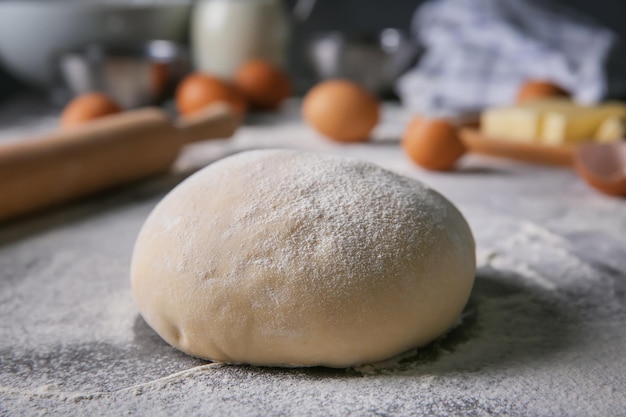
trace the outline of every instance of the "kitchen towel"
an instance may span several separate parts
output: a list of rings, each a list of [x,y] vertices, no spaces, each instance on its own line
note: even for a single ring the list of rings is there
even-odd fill
[[[626,86],[624,78],[626,54],[618,53],[618,38],[613,32],[576,13],[565,6],[544,0],[433,0],[422,5],[415,14],[412,25],[413,33],[425,50],[417,66],[402,77],[397,84],[397,91],[403,102],[415,111],[424,114],[454,115],[479,111],[484,108],[512,103],[521,84],[528,79],[550,80],[570,91],[576,100],[585,103],[593,103],[610,96],[623,94]]]

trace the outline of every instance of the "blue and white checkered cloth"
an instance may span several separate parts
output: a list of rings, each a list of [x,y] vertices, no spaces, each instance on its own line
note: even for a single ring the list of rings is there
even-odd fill
[[[555,5],[545,0],[434,0],[422,5],[413,18],[413,31],[425,51],[416,67],[398,80],[397,91],[403,102],[415,111],[420,113],[452,115],[479,111],[486,107],[512,103],[520,84],[529,79],[550,80],[570,91],[578,101],[586,103],[596,102],[609,94],[607,63],[617,41],[616,34],[561,6]],[[624,88],[618,81],[614,86]]]

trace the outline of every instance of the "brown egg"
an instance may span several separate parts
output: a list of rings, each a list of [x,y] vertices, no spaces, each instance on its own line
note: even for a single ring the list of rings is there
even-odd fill
[[[454,124],[444,119],[424,119],[416,116],[409,124],[402,139],[402,145],[405,152],[413,162],[428,170],[443,171],[452,170],[460,157],[463,156],[466,150],[458,135],[458,131]]]
[[[333,80],[320,83],[308,92],[304,99],[302,110],[303,117],[317,131],[331,139],[342,142],[362,142],[368,140],[371,132],[379,120],[379,102],[374,96],[358,85],[350,81],[342,80]]]
[[[226,82],[215,77],[199,73],[195,73],[188,76],[181,82],[176,91],[176,104],[179,111],[183,116],[186,116],[203,109],[216,102],[225,102],[229,104],[237,114],[243,115],[247,109],[247,104],[243,96],[231,85]]]
[[[246,98],[252,107],[257,109],[270,110],[278,108],[283,101],[291,95],[292,90],[291,83],[288,76],[279,68],[268,62],[261,60],[251,60],[240,67],[236,72],[234,82],[236,87]]]
[[[64,128],[74,127],[96,119],[121,112],[121,108],[110,98],[106,94],[95,92],[81,95],[72,100],[65,108],[61,116],[60,125]]]
[[[540,80],[529,80],[522,85],[518,91],[516,99],[516,103],[523,103],[531,100],[542,99],[553,97],[570,97],[569,93],[561,87],[551,82]]]

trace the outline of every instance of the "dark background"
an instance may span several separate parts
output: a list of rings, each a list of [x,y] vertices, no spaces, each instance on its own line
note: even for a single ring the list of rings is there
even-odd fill
[[[299,51],[299,40],[305,38],[309,33],[319,30],[341,30],[352,33],[372,33],[388,27],[408,29],[415,8],[425,0],[318,0],[309,20],[297,28],[294,34],[294,44],[293,51]],[[620,36],[626,39],[626,0],[558,0],[562,3],[566,4],[617,32]],[[0,101],[28,88],[23,84],[15,79],[0,68]],[[296,0],[285,0],[287,7],[291,8]]]

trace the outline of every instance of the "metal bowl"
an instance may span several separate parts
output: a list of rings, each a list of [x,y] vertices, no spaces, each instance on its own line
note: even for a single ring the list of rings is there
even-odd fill
[[[137,46],[92,44],[76,50],[63,53],[59,56],[59,69],[62,80],[73,97],[91,91],[100,91],[106,93],[125,108],[141,107],[150,104],[156,104],[171,94],[177,84],[189,70],[189,57],[186,49],[174,42],[155,40]]]
[[[133,108],[151,104],[156,104],[172,93],[176,85],[189,70],[190,65],[187,50],[180,45],[169,41],[155,40],[136,47],[125,45],[108,45],[92,44],[82,48],[60,54],[58,60],[60,74],[64,84],[73,97],[91,91],[100,91],[106,93],[124,108]]]
[[[419,49],[405,32],[397,29],[390,28],[382,31],[378,34],[368,35],[352,35],[340,32],[324,32],[315,34],[308,43],[308,51],[309,63],[318,79],[346,78],[354,81],[374,92],[384,96],[392,93],[395,81],[416,62],[419,53]]]
[[[54,84],[55,64],[54,58],[61,51],[76,48],[89,43],[126,43],[138,44],[154,39],[163,39],[182,43],[187,37],[189,16],[191,7],[191,0],[165,0],[147,2],[91,0],[0,0],[0,63],[15,76],[33,85],[41,87],[50,87]]]

